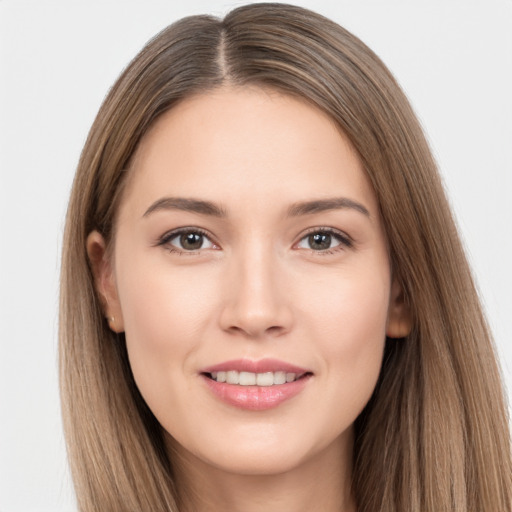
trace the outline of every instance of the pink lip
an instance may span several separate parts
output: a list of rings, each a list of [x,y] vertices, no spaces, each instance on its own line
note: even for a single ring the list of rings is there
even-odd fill
[[[308,370],[275,359],[264,359],[257,361],[242,359],[224,362],[204,369],[201,373],[203,380],[216,397],[228,404],[242,409],[254,411],[262,411],[276,407],[300,393],[313,375]],[[210,378],[207,374],[214,372],[231,370],[256,373],[261,373],[282,371],[304,376],[293,382],[270,386],[244,386],[218,382]]]
[[[307,373],[309,370],[297,366],[275,359],[266,358],[256,361],[248,359],[240,359],[223,362],[219,364],[202,369],[200,373],[208,373],[233,370],[238,371],[245,371],[255,373],[261,373],[283,371],[287,373],[293,373],[300,375]]]

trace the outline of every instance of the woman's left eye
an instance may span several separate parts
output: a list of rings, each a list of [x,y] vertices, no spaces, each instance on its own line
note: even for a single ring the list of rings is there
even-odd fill
[[[310,233],[301,239],[297,245],[297,248],[312,250],[318,252],[325,252],[334,249],[341,248],[342,246],[347,247],[351,247],[352,243],[348,237],[344,236],[339,233],[325,230],[319,230]]]
[[[189,252],[198,251],[204,249],[210,249],[215,247],[212,241],[202,232],[194,230],[188,230],[175,233],[171,233],[163,237],[160,244],[170,246],[172,251],[183,252]]]

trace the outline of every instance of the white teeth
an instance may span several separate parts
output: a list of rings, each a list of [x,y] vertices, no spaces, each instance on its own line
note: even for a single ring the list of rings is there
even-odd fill
[[[229,384],[237,384],[243,386],[251,386],[256,385],[266,387],[274,385],[278,385],[292,382],[296,380],[297,374],[289,372],[279,371],[275,372],[255,373],[242,371],[242,372],[232,370],[230,371],[225,371],[213,372],[210,374],[212,379],[218,382],[225,382]]]
[[[262,373],[256,374],[256,382],[258,386],[272,386],[274,383],[274,375],[272,372]]]
[[[243,386],[254,385],[256,384],[256,374],[248,372],[240,372],[239,377],[239,384]]]
[[[238,371],[227,371],[226,374],[226,382],[229,384],[239,384],[239,375],[240,375]]]
[[[274,373],[274,384],[282,384],[286,383],[286,372],[283,371],[279,371]],[[289,375],[293,375],[293,379],[290,382],[294,380],[295,380],[295,374],[291,374]]]

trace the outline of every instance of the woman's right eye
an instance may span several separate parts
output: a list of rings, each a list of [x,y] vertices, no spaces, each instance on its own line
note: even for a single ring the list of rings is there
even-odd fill
[[[216,248],[215,244],[208,238],[208,236],[200,231],[194,230],[188,230],[184,231],[174,232],[169,233],[162,238],[159,245],[164,245],[170,248],[171,252],[196,252],[200,250]]]

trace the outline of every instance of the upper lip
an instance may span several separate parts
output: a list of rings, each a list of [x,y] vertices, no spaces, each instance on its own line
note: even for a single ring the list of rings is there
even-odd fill
[[[233,371],[257,373],[277,372],[282,371],[288,373],[293,373],[300,375],[307,373],[311,373],[309,370],[277,359],[266,358],[261,360],[242,359],[230,360],[204,368],[200,373],[208,373],[224,371]]]

